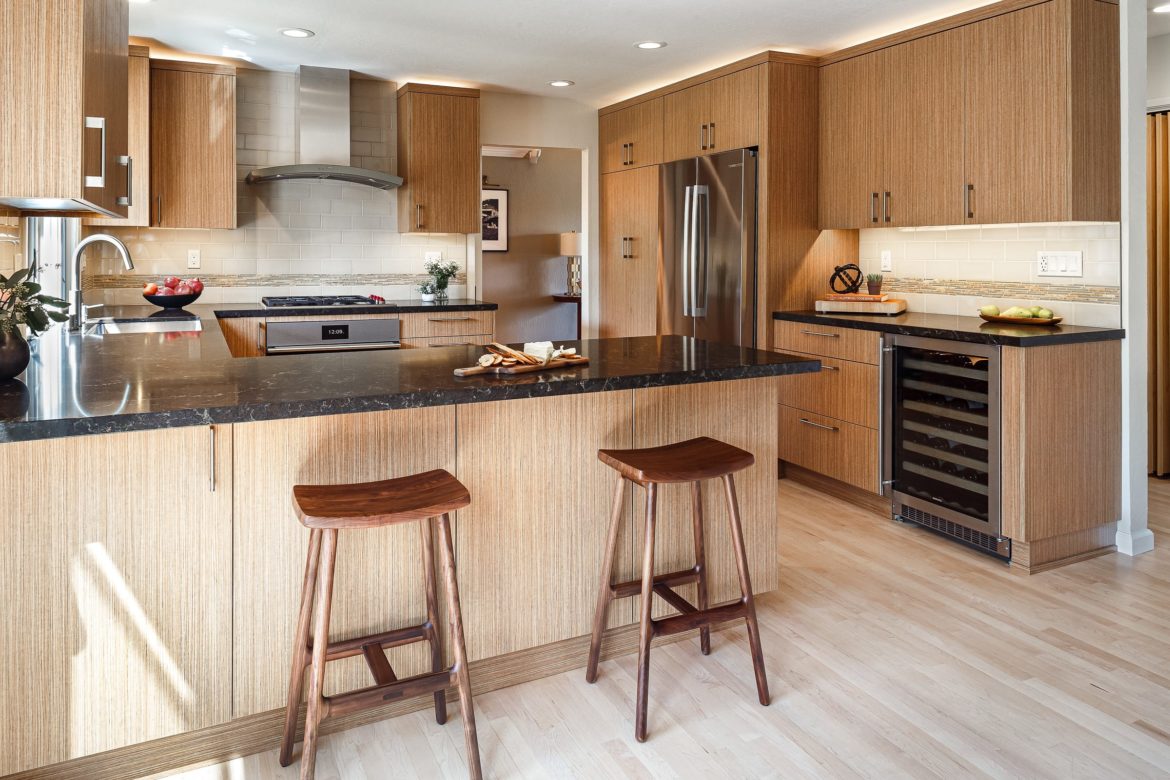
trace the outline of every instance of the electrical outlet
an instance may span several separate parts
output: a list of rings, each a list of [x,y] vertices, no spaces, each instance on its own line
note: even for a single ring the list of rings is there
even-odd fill
[[[201,253],[199,249],[189,249],[187,255],[187,269],[201,269]]]
[[[889,250],[882,250],[880,257],[880,270],[883,272],[893,272],[892,256],[892,252]]]
[[[1049,277],[1082,277],[1082,251],[1050,251],[1042,250],[1037,252],[1037,275]]]
[[[426,251],[424,254],[424,260],[429,262],[430,261],[443,261],[443,255],[442,251]]]

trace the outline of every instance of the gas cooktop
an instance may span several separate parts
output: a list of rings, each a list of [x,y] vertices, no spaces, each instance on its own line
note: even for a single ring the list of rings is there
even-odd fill
[[[332,295],[325,296],[266,296],[260,300],[265,307],[320,307],[343,306],[395,305],[386,303],[380,296]]]

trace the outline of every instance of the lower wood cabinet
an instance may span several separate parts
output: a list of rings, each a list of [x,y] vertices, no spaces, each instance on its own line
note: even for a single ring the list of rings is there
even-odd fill
[[[814,355],[807,356],[821,361],[821,370],[816,373],[794,375],[784,378],[780,390],[781,403],[791,407],[818,411],[836,419],[869,428],[878,429],[880,416],[879,379],[879,366]],[[800,354],[787,350],[787,354]]]
[[[779,409],[779,458],[872,493],[878,493],[879,434],[877,430],[846,422],[835,418],[781,405]]]
[[[382,316],[398,316],[400,320],[402,338],[410,339],[480,335],[490,335],[494,333],[495,311],[441,311]]]
[[[425,348],[455,346],[484,345],[492,342],[495,337],[491,334],[480,334],[476,335],[443,336],[420,338],[402,338],[401,343],[401,348]]]
[[[5,495],[4,544],[0,551],[0,623],[3,627],[5,661],[0,667],[0,689],[11,717],[0,735],[0,776],[225,722],[231,717],[232,619],[232,428],[200,426],[0,445],[0,466],[11,478]]]

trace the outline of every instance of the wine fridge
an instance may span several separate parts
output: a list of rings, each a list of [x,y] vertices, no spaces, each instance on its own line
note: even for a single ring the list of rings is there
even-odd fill
[[[998,346],[886,334],[882,347],[883,401],[882,452],[882,492],[891,499],[894,518],[925,527],[1002,558],[1011,559],[1010,541],[1001,534],[1001,482],[1000,363]]]

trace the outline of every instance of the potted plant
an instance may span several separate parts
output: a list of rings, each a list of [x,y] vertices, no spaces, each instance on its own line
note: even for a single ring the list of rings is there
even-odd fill
[[[883,281],[883,276],[879,273],[871,273],[866,276],[867,290],[870,295],[880,295]]]
[[[11,379],[24,371],[30,360],[29,346],[19,328],[23,324],[34,337],[47,330],[53,322],[65,322],[68,318],[64,310],[68,308],[68,302],[41,293],[41,286],[30,279],[35,276],[35,268],[17,270],[10,277],[0,276],[0,380]]]
[[[425,263],[424,269],[431,277],[431,282],[420,285],[420,292],[424,295],[423,300],[429,300],[425,297],[428,291],[421,289],[425,286],[431,286],[430,292],[434,297],[432,299],[447,300],[447,289],[450,279],[455,276],[459,269],[458,264],[453,261],[431,260]]]
[[[436,289],[434,281],[426,281],[419,285],[418,289],[422,302],[433,302],[435,299],[435,293]]]

